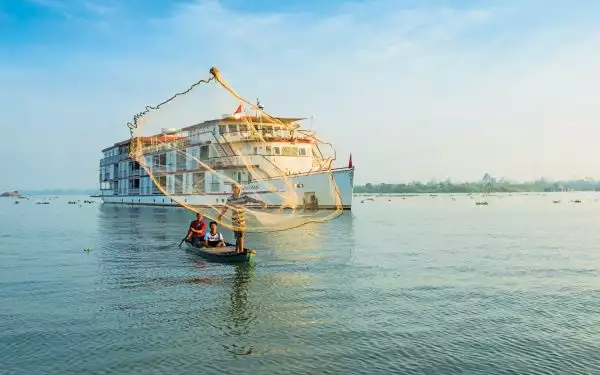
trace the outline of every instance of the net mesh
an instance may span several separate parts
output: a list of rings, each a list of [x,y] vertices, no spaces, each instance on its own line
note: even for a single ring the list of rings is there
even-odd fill
[[[129,157],[134,161],[131,173],[140,175],[139,179],[130,180],[129,192],[137,192],[142,196],[164,196],[189,210],[202,213],[207,217],[234,231],[257,232],[280,231],[298,227],[310,222],[323,222],[339,216],[343,209],[341,195],[332,169],[336,154],[333,146],[318,139],[316,133],[302,128],[299,122],[306,119],[276,117],[269,114],[259,103],[253,104],[242,97],[222,78],[219,69],[212,67],[208,78],[200,80],[185,90],[155,106],[147,106],[144,111],[134,116],[134,121],[128,124],[131,134],[129,142]],[[207,120],[198,121],[199,117]]]

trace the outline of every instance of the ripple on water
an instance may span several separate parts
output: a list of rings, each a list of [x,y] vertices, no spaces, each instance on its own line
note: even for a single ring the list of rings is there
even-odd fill
[[[25,203],[17,208],[0,205],[0,218],[16,218],[0,222],[5,242],[0,240],[0,373],[19,374],[222,374],[307,374],[466,374],[581,374],[600,373],[600,282],[600,254],[596,249],[595,226],[600,213],[564,205],[545,212],[538,203],[526,204],[528,197],[507,197],[485,211],[473,208],[472,202],[417,197],[388,204],[358,205],[354,211],[323,225],[307,225],[296,231],[248,235],[247,242],[259,249],[255,267],[209,264],[177,246],[193,215],[178,209],[102,206],[81,210],[47,207],[27,217]],[[20,245],[26,226],[37,225],[46,240],[44,248]],[[386,246],[374,246],[370,240],[375,232]],[[94,249],[89,254],[80,251],[88,246]]]

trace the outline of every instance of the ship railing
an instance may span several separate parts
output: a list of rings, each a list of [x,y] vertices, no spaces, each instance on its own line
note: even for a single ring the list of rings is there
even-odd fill
[[[311,169],[307,172],[309,174],[315,172],[319,172],[326,171],[330,170],[333,162],[333,158],[329,157],[331,158],[326,158],[322,159],[318,158],[314,158],[313,160]]]
[[[237,167],[247,169],[249,166],[256,167],[268,175],[268,177],[273,177],[284,176],[286,173],[282,170],[264,155],[249,155],[247,156],[231,156],[212,158],[206,161],[207,165],[214,169],[227,166],[230,167]]]
[[[127,159],[127,155],[125,154],[119,154],[121,155],[116,155],[104,158],[100,160],[100,165],[102,166],[107,165],[114,164]]]
[[[322,159],[329,159],[336,160],[336,150],[330,145],[332,151],[332,155],[328,157],[326,156],[325,155],[325,154],[321,149],[322,144],[315,144],[316,148],[319,154],[318,156]]]
[[[232,156],[236,154],[230,144],[222,137],[217,137],[212,130],[206,130],[196,133],[192,133],[190,136],[190,145],[203,144],[212,144],[219,148],[225,156]],[[219,138],[222,138],[224,142],[220,142]]]
[[[230,143],[225,136],[228,133],[221,134],[219,138],[223,140],[222,142],[215,136],[214,132],[210,131],[208,132],[213,136],[215,140],[222,148],[227,157],[231,157],[231,155],[236,157],[235,162],[231,163],[233,165],[246,166],[246,164],[257,165],[271,178],[286,175],[282,170],[270,160],[263,155],[249,155],[241,159],[234,151]],[[231,132],[234,133],[239,134],[238,138],[246,133],[249,135],[250,131],[242,131],[238,132]]]
[[[183,140],[179,141],[175,141],[155,144],[147,145],[142,147],[142,153],[146,155],[151,154],[158,153],[175,150],[179,150],[186,147],[190,144],[189,140]]]
[[[296,139],[314,139],[317,132],[301,129],[295,130],[292,135],[289,130],[282,130],[284,129],[275,130],[270,126],[261,127],[260,124],[255,124],[255,131],[251,131],[247,127],[230,130],[228,126],[226,129],[221,128],[219,132],[221,136],[225,136],[227,141],[235,141],[256,139],[260,139],[261,137],[266,140],[289,140],[293,138]]]
[[[273,177],[284,176],[285,172],[274,163],[265,156],[263,155],[253,155],[260,158],[259,160],[266,162],[263,164],[258,163],[261,169],[262,169],[266,172],[269,177]]]
[[[166,166],[152,166],[152,168],[150,170],[151,173],[154,174],[163,173],[168,171],[168,167]]]

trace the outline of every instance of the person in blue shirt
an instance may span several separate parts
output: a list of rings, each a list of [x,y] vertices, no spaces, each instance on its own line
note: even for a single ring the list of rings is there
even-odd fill
[[[204,235],[204,243],[205,247],[224,247],[225,245],[223,237],[221,233],[217,231],[217,222],[212,221],[209,226],[211,230]]]

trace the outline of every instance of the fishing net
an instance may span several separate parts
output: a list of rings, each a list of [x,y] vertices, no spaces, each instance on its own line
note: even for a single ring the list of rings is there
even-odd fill
[[[213,66],[208,77],[195,83],[187,89],[154,106],[147,106],[144,111],[134,116],[134,121],[128,124],[131,134],[129,142],[130,172],[140,178],[129,179],[128,195],[140,194],[139,202],[177,204],[195,212],[201,212],[209,219],[235,231],[262,232],[287,230],[312,222],[323,222],[339,216],[343,209],[339,184],[342,177],[348,186],[348,174],[339,173],[332,167],[336,152],[331,144],[320,141],[314,132],[303,128],[299,123],[306,119],[276,117],[265,111],[258,101],[254,104],[237,94]]]

